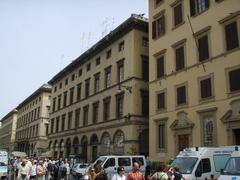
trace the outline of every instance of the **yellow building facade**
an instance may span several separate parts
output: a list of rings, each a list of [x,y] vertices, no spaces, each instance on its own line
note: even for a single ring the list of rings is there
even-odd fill
[[[48,147],[47,136],[49,120],[50,101],[51,97],[51,86],[47,84],[44,84],[32,94],[28,97],[21,103],[17,107],[18,112],[16,132],[16,138],[15,149],[19,151],[26,152],[29,156],[40,157],[42,153],[46,153]]]
[[[100,155],[113,154],[148,154],[148,52],[148,23],[146,19],[138,15],[133,15],[94,45],[52,78],[49,82],[53,87],[52,91],[49,136],[49,150],[54,158],[69,157],[69,155],[75,155],[86,161],[91,161]]]
[[[18,111],[15,109],[14,109],[5,116],[0,120],[1,121],[0,134],[0,149],[5,149],[9,151],[13,151],[15,146],[16,129],[17,119],[17,115]]]
[[[216,146],[240,144],[240,55],[240,0],[149,0],[149,84],[150,111],[149,130],[149,151],[151,159],[158,160],[166,162],[175,157],[176,154],[185,147],[200,146]]]

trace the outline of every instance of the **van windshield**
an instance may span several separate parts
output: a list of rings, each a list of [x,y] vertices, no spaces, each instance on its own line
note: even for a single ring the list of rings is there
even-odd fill
[[[183,174],[191,174],[196,163],[198,159],[199,158],[189,157],[180,157],[176,158],[172,163],[171,166],[174,167],[179,167],[180,172]]]
[[[223,174],[226,175],[240,175],[240,157],[231,157],[227,163],[225,169],[223,170]]]

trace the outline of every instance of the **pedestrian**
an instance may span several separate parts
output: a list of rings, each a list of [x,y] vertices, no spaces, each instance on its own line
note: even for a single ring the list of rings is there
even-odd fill
[[[30,180],[35,180],[36,178],[37,165],[37,161],[36,160],[32,160],[32,167],[30,173]]]
[[[46,168],[43,160],[41,160],[40,159],[39,164],[37,167],[37,174],[36,172],[37,176],[37,180],[45,180],[45,177],[47,169]]]
[[[126,177],[124,173],[125,173],[125,170],[123,166],[119,166],[117,169],[117,174],[116,174],[110,179],[113,180],[126,180]]]
[[[94,170],[95,168],[96,177],[95,175],[95,180],[107,180],[108,178],[106,173],[103,168],[103,162],[100,160],[99,159],[96,163]]]
[[[60,180],[64,180],[66,177],[67,169],[63,161],[61,161],[61,166],[60,164],[59,170]]]
[[[65,164],[66,170],[66,180],[70,180],[70,167],[69,163],[66,162]]]
[[[144,180],[144,176],[143,173],[140,172],[140,163],[138,162],[134,162],[133,164],[133,168],[131,172],[129,172],[126,179],[129,180]]]
[[[168,180],[168,176],[167,173],[164,172],[165,166],[164,164],[161,164],[159,167],[158,171],[153,174],[149,179],[152,180]]]
[[[91,166],[88,171],[86,175],[85,175],[83,179],[86,180],[94,180],[96,175],[95,170],[92,166]]]
[[[17,180],[28,180],[29,178],[30,173],[30,169],[28,165],[27,167],[27,161],[26,159],[22,159],[22,161],[18,168],[18,173]]]
[[[181,179],[185,180],[185,179],[180,172],[178,167],[174,167],[173,169],[172,180],[181,180]]]

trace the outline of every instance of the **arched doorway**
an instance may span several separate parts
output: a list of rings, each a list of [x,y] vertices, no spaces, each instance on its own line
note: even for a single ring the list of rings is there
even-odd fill
[[[81,141],[82,151],[82,157],[85,162],[87,162],[87,154],[88,156],[87,152],[88,146],[88,141],[86,136],[83,136]]]
[[[60,147],[59,158],[63,158],[64,147],[65,145],[64,144],[64,140],[62,138],[60,142]]]
[[[58,141],[56,139],[53,146],[54,158],[57,158],[58,156],[58,150],[57,152],[58,145]]]
[[[98,155],[98,138],[96,134],[93,134],[91,137],[90,142],[92,153],[92,161],[96,159]]]
[[[104,132],[101,138],[101,150],[100,154],[102,155],[106,155],[111,153],[110,150],[111,140],[110,136],[108,132]]]
[[[79,153],[79,141],[78,137],[75,137],[73,141],[73,151],[74,155],[78,155]]]
[[[124,140],[125,142],[124,134],[121,130],[117,130],[119,131],[115,131],[117,132],[115,133],[113,141],[114,141],[114,154],[121,155],[125,154],[124,153]]]
[[[139,154],[142,155],[148,156],[149,154],[149,130],[147,129],[143,129],[139,134]]]
[[[66,157],[68,158],[71,152],[71,140],[69,137],[66,141],[66,148],[65,146],[66,150]]]

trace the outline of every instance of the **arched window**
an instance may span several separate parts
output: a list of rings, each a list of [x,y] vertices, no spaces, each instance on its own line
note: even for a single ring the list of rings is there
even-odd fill
[[[120,130],[119,130],[115,133],[114,138],[114,154],[123,155],[124,153],[124,133]]]
[[[111,153],[110,150],[111,139],[109,133],[105,132],[104,132],[101,139],[101,155],[106,155]]]

